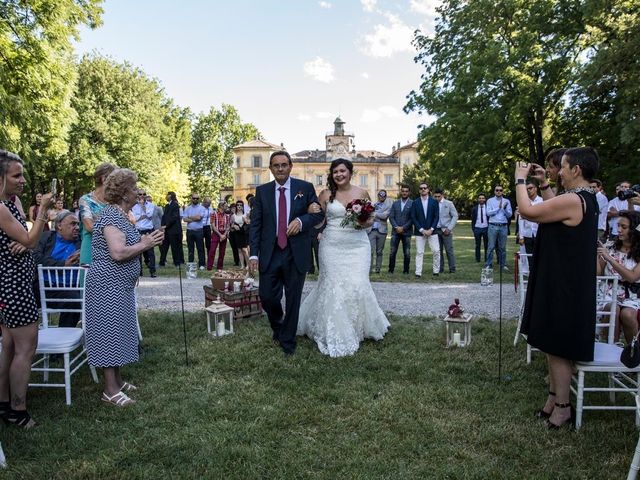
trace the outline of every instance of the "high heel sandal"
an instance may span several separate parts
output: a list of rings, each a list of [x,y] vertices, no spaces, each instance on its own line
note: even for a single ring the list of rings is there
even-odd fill
[[[570,428],[575,428],[575,410],[573,406],[569,403],[555,403],[555,408],[570,408],[570,417],[561,424],[557,425],[553,423],[548,419],[544,422],[549,430],[558,430],[563,427],[566,426]]]
[[[544,411],[544,409],[539,409],[534,412],[534,416],[536,419],[545,420],[551,417],[551,412],[547,413],[549,412]],[[556,396],[555,392],[553,392],[549,390],[548,392],[549,396]]]
[[[7,423],[26,429],[29,429],[36,426],[37,424],[26,410],[16,410],[10,409],[6,417]]]

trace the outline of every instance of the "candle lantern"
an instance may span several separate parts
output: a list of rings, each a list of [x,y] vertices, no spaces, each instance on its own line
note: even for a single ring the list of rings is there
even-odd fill
[[[481,286],[491,286],[493,283],[493,269],[489,267],[483,267],[481,273]]]
[[[212,304],[205,308],[205,310],[207,317],[207,325],[208,333],[213,336],[218,337],[226,335],[233,334],[233,325],[234,309],[222,303],[214,302]]]
[[[472,339],[471,330],[471,323],[474,316],[470,314],[464,314],[459,317],[452,317],[447,315],[444,320],[445,324],[446,342],[446,346],[449,347],[455,346],[464,347],[470,345]]]

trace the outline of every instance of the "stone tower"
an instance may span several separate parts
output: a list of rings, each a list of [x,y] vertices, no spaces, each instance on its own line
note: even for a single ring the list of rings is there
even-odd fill
[[[334,122],[334,129],[333,134],[329,133],[325,136],[326,144],[326,150],[327,160],[331,161],[336,158],[344,158],[351,159],[355,151],[354,139],[354,135],[345,131],[344,126],[345,122],[340,119],[340,117],[337,117]]]

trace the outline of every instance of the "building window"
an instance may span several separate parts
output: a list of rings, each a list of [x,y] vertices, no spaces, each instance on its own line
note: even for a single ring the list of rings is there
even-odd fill
[[[315,185],[318,186],[322,186],[323,184],[323,175],[316,175],[315,178]]]
[[[363,187],[367,187],[368,175],[364,174],[366,175],[360,175],[360,186]]]
[[[242,185],[241,184],[242,175],[239,173],[237,173],[235,177],[235,184],[238,186]]]
[[[253,174],[253,184],[257,186],[261,184],[261,175],[259,174]]]
[[[389,187],[393,186],[393,175],[391,174],[385,174],[384,177],[384,185],[385,187]]]
[[[240,168],[241,164],[241,157],[237,156],[239,157],[236,157],[236,167],[239,168]]]
[[[252,155],[252,162],[253,168],[261,168],[262,166],[262,156],[258,155],[254,155],[253,157]]]

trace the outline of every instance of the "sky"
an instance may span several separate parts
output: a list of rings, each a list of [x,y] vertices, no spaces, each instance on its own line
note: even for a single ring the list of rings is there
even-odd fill
[[[284,145],[289,152],[325,148],[325,134],[333,130],[333,120],[339,115],[345,123],[345,130],[354,134],[356,149],[390,153],[393,145],[416,141],[419,125],[429,123],[429,117],[402,112],[410,91],[419,88],[423,68],[413,62],[416,52],[411,43],[414,31],[432,32],[438,0],[184,0],[104,0],[103,26],[93,30],[83,28],[75,46],[78,56],[94,51],[120,62],[127,61],[158,80],[176,104],[199,114],[224,103],[237,107],[243,121],[253,123],[267,141]]]

